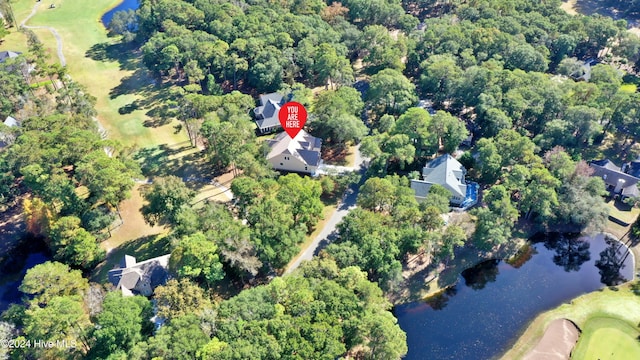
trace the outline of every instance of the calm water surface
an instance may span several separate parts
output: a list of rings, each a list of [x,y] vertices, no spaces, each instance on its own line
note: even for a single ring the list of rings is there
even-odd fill
[[[553,308],[578,296],[601,288],[607,285],[619,284],[633,277],[633,261],[626,248],[618,242],[605,239],[604,234],[591,237],[573,238],[560,235],[551,235],[543,242],[533,243],[531,259],[515,267],[498,260],[488,261],[462,273],[456,286],[450,289],[444,295],[426,302],[419,302],[398,306],[394,310],[400,326],[406,332],[409,351],[405,359],[489,359],[498,357],[511,346],[533,318],[541,312]]]
[[[105,27],[109,24],[115,12],[119,11],[134,10],[138,9],[139,5],[138,0],[123,0],[119,5],[107,12],[101,17],[101,21]]]

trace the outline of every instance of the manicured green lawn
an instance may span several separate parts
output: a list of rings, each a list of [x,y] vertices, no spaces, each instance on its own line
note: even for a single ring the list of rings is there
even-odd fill
[[[634,222],[640,213],[640,209],[633,207],[631,207],[619,201],[612,200],[607,203],[609,210],[609,215],[610,215],[618,219],[630,224]]]
[[[149,148],[166,148],[166,153],[152,165],[172,174],[188,175],[201,168],[192,165],[198,151],[191,147],[185,131],[176,131],[177,120],[161,122],[147,114],[166,99],[170,85],[158,83],[145,69],[141,62],[139,51],[132,46],[119,44],[117,39],[107,37],[106,30],[99,20],[105,11],[118,4],[122,0],[51,0],[40,4],[35,14],[26,25],[54,27],[62,38],[63,50],[67,63],[67,71],[74,80],[85,86],[90,94],[96,97],[97,118],[107,131],[109,138],[138,149]],[[122,203],[120,207],[126,222],[112,231],[112,237],[100,244],[106,249],[112,251],[105,262],[96,269],[92,279],[106,280],[106,273],[126,254],[133,255],[142,260],[151,257],[165,254],[170,251],[165,229],[145,224],[140,211],[143,201],[135,188],[132,198]],[[58,61],[55,39],[47,29],[35,29],[34,31],[50,54],[52,63]],[[9,35],[0,49],[26,51],[26,36],[17,32]],[[32,0],[18,0],[12,2],[18,23],[27,17],[36,2]],[[48,9],[51,3],[57,6],[53,9]],[[145,162],[146,156],[139,161]],[[135,101],[137,106],[131,106]]]
[[[63,50],[71,77],[88,88],[88,92],[97,98],[96,108],[99,120],[108,132],[110,138],[118,140],[129,146],[145,147],[163,144],[174,144],[187,140],[186,133],[173,131],[176,121],[154,127],[148,125],[153,119],[146,114],[161,102],[167,87],[157,86],[155,81],[144,68],[134,48],[118,44],[116,39],[108,38],[105,29],[100,22],[101,15],[108,9],[118,4],[120,0],[97,0],[93,1],[73,0],[55,0],[56,9],[49,9],[46,3],[39,7],[36,15],[27,24],[53,27],[59,32],[63,40]],[[137,100],[145,105],[128,113],[122,114],[118,111]],[[24,11],[20,11],[21,16],[16,15],[20,20],[27,16],[34,2],[22,0],[15,4],[23,9],[27,3],[29,11],[23,16]],[[48,48],[55,48],[55,41],[51,38],[41,38]],[[51,57],[57,58],[54,50]]]
[[[632,292],[628,283],[615,290],[607,288],[581,296],[568,303],[541,314],[531,323],[509,352],[504,355],[501,359],[520,359],[533,347],[538,343],[548,325],[555,319],[564,318],[571,320],[582,329],[586,329],[589,322],[593,319],[603,318],[624,319],[623,323],[636,324],[640,323],[640,297]],[[619,359],[619,357],[606,356],[601,359]]]
[[[591,359],[640,359],[640,343],[636,339],[640,332],[629,324],[618,319],[612,318],[591,318],[585,325],[577,345],[572,354],[572,359],[586,360]]]

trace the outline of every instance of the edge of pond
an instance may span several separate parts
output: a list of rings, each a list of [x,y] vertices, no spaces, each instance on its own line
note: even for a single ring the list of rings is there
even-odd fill
[[[464,265],[459,267],[455,273],[455,277],[447,283],[440,285],[438,283],[441,279],[444,272],[456,268],[451,266],[432,270],[425,275],[433,276],[427,283],[419,272],[413,274],[409,277],[403,280],[402,284],[397,287],[399,289],[385,295],[394,307],[412,302],[423,301],[438,295],[444,292],[448,289],[458,284],[462,272],[487,261],[496,260],[503,260],[508,262],[520,255],[522,250],[531,245],[530,238],[542,232],[537,232],[528,238],[516,237],[512,243],[506,246],[502,246],[495,250],[484,254]],[[412,288],[422,281],[422,287],[417,290]],[[468,251],[477,250],[469,248]],[[510,245],[512,248],[507,247]]]
[[[102,21],[103,16],[107,13],[111,11],[126,1],[124,0],[112,0],[113,4],[113,5],[108,6],[105,10],[100,13],[98,18],[96,19],[105,30],[108,30],[106,25]]]
[[[561,307],[571,306],[576,300],[591,296],[595,293],[599,293],[608,289],[629,288],[631,283],[636,280],[636,270],[638,265],[636,262],[636,257],[634,253],[634,248],[625,243],[616,236],[606,231],[602,231],[595,234],[601,234],[618,242],[626,247],[631,255],[634,270],[632,279],[620,285],[614,286],[606,286],[602,289],[587,293],[570,300],[569,301],[554,308],[543,312],[537,315],[532,321],[528,323],[511,348],[501,355],[499,359],[504,360],[521,358],[527,354],[536,347],[546,332],[549,325],[552,321],[560,319],[566,319],[574,323],[580,329],[579,325],[575,320],[561,314],[553,315],[559,311]],[[598,309],[593,309],[594,313]]]

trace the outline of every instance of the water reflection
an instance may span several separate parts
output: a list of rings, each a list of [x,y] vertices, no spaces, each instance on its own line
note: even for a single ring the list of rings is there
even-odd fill
[[[465,285],[475,290],[479,290],[484,289],[487,284],[488,283],[497,281],[496,278],[499,273],[498,265],[500,262],[500,260],[489,260],[478,265],[472,268],[465,270],[461,274],[465,281]]]
[[[618,285],[627,281],[627,279],[623,276],[621,271],[626,266],[625,262],[630,254],[629,249],[623,244],[608,237],[604,239],[609,246],[599,253],[600,259],[596,261],[595,266],[599,269],[599,273],[601,277],[601,282],[609,286]]]
[[[440,293],[436,295],[432,296],[425,300],[428,305],[434,310],[440,310],[444,309],[447,305],[449,299],[456,295],[457,291],[457,287],[449,287]]]
[[[406,332],[409,352],[405,359],[487,359],[497,357],[510,347],[531,320],[541,312],[557,306],[582,294],[631,279],[633,275],[632,257],[628,255],[626,247],[601,235],[581,238],[555,235],[547,237],[547,241],[534,243],[513,262],[515,267],[503,261],[494,260],[483,263],[462,273],[455,287],[426,302],[416,302],[395,307],[394,312],[402,329]]]
[[[552,234],[547,240],[544,245],[546,248],[554,251],[553,262],[557,265],[562,267],[566,272],[579,271],[582,264],[590,260],[590,243],[584,238],[579,238],[562,234]]]

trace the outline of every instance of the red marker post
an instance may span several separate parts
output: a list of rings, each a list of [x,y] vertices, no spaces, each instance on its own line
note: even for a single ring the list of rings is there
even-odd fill
[[[307,112],[303,105],[297,102],[286,102],[280,109],[278,115],[279,120],[282,126],[289,136],[293,139],[298,134],[305,124],[307,119]]]

